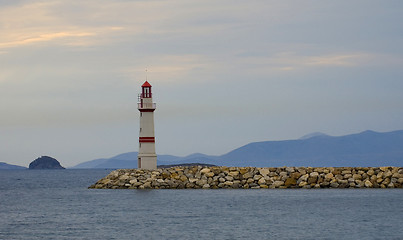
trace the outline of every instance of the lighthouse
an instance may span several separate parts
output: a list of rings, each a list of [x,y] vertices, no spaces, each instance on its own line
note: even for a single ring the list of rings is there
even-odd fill
[[[157,157],[155,149],[154,121],[154,112],[156,108],[156,104],[152,101],[152,92],[151,90],[152,86],[146,81],[142,86],[142,92],[139,96],[138,109],[140,112],[140,123],[139,140],[138,163],[138,169],[157,169]]]

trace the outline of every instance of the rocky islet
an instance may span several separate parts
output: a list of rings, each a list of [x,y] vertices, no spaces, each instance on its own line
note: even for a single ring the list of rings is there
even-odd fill
[[[65,168],[61,166],[59,161],[54,158],[47,156],[42,156],[32,161],[29,165],[29,169],[65,169]]]
[[[268,168],[246,167],[220,167],[184,166],[182,167],[163,168],[154,170],[134,169],[123,169],[115,170],[88,188],[99,189],[221,189],[225,188],[232,189],[247,189],[302,188],[403,188],[403,167],[290,167]]]

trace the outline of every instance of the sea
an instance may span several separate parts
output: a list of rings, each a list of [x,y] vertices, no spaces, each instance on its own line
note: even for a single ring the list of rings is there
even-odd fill
[[[213,190],[191,189],[165,190],[112,190],[88,189],[89,186],[108,174],[112,170],[78,169],[65,170],[0,170],[0,240],[15,239],[148,239],[344,239],[403,239],[403,189],[243,189],[233,190],[229,189]]]

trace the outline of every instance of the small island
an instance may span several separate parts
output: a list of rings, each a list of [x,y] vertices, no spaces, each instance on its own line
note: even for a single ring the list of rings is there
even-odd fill
[[[60,165],[59,161],[51,157],[47,156],[41,156],[30,163],[29,168],[30,169],[66,169]]]

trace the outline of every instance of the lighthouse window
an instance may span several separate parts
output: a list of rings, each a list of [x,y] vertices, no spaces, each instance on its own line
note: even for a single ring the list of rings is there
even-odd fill
[[[145,95],[143,96],[147,98],[151,97],[151,88],[149,87],[145,87],[143,91],[145,93],[142,95]]]

